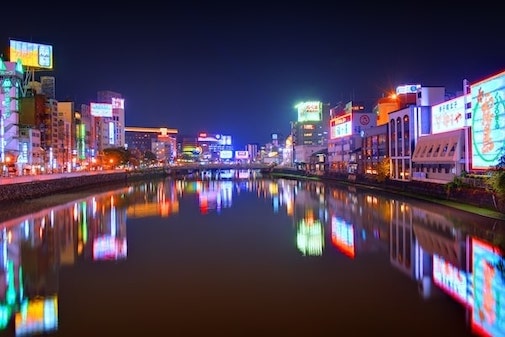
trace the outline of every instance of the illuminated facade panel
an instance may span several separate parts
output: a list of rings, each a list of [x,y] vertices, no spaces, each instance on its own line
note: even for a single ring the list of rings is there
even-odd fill
[[[472,127],[472,133],[471,137],[472,141],[472,169],[488,169],[498,164],[499,158],[504,154],[505,136],[505,71],[475,84],[471,85]]]
[[[296,106],[298,113],[298,117],[297,122],[317,122],[322,121],[323,117],[322,115],[323,111],[323,104],[317,100],[312,102],[302,102]]]

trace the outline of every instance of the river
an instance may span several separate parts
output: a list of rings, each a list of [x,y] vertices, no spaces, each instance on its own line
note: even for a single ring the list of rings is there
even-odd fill
[[[504,222],[418,200],[323,182],[265,178],[251,172],[249,174],[193,179],[171,178],[132,183],[114,190],[97,192],[76,200],[62,200],[61,204],[0,223],[1,273],[0,290],[0,336],[97,336],[101,335],[226,336],[361,336],[382,334],[392,336],[505,336],[505,275],[501,250],[504,245]]]

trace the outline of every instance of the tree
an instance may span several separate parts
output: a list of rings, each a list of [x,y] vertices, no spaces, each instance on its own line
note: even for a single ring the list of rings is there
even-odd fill
[[[495,169],[490,172],[490,174],[486,180],[486,184],[494,193],[501,205],[501,201],[505,200],[505,154],[504,154],[499,158],[498,163],[495,167]],[[495,202],[495,206],[497,206],[496,201]],[[504,151],[501,153],[505,153]]]
[[[131,155],[130,151],[122,147],[118,147],[116,148],[108,148],[103,150],[103,163],[104,165],[108,165],[112,167],[115,167],[119,165],[124,165],[128,163],[131,156]]]
[[[377,181],[379,182],[383,182],[389,178],[390,174],[390,160],[387,156],[378,163],[377,168]]]
[[[145,151],[144,156],[144,161],[148,164],[152,164],[156,162],[157,161],[157,157],[153,152],[149,151]]]

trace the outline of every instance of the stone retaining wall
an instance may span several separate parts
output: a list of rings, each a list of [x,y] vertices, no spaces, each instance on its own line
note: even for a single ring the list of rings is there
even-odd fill
[[[0,202],[11,202],[37,198],[50,195],[57,193],[62,193],[74,190],[109,184],[125,182],[127,181],[127,172],[114,173],[77,176],[65,178],[60,178],[48,180],[40,180],[22,183],[4,184],[0,184]]]

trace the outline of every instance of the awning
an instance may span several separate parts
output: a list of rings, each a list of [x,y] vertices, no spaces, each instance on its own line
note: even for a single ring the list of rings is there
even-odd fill
[[[459,162],[461,151],[461,147],[464,137],[464,130],[455,130],[453,131],[419,137],[416,144],[415,150],[412,157],[412,163],[431,163],[435,164],[446,163],[452,164],[453,163]]]

